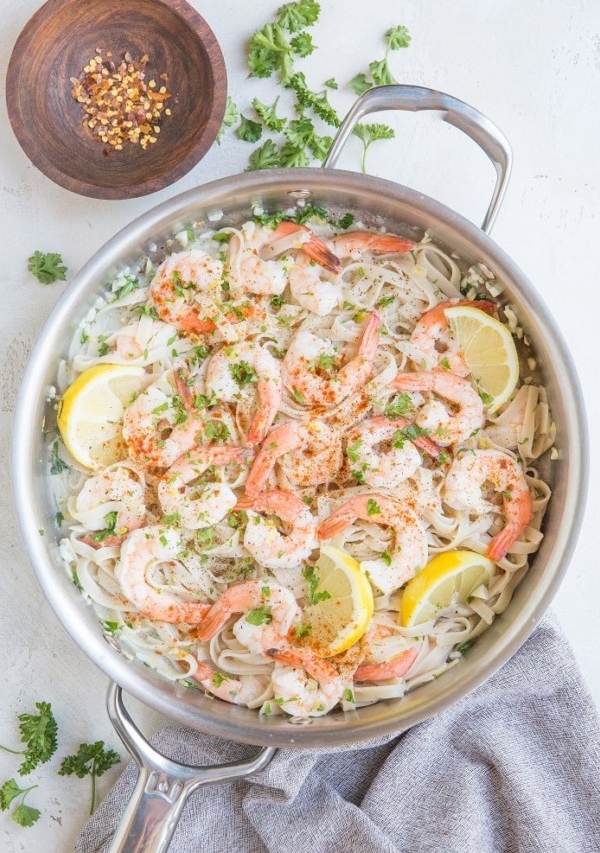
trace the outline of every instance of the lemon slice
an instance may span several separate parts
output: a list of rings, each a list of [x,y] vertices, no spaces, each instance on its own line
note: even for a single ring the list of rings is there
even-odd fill
[[[343,652],[359,640],[365,632],[373,615],[374,605],[372,588],[365,574],[361,571],[359,563],[342,550],[329,546],[322,546],[313,577],[318,582],[312,583],[309,577],[310,597],[314,603],[307,606],[304,612],[304,619],[311,628],[307,643],[322,656],[329,657]]]
[[[437,554],[420,572],[407,583],[402,595],[400,621],[405,628],[433,619],[439,610],[453,604],[465,604],[472,593],[481,585],[488,586],[496,565],[483,555],[467,550],[454,550]]]
[[[97,470],[127,456],[122,436],[121,427],[124,408],[144,385],[145,368],[132,365],[100,364],[86,370],[68,387],[61,398],[57,424],[64,442],[71,455],[82,465],[91,470]]]
[[[479,309],[471,306],[455,306],[445,309],[444,313],[449,323],[451,332],[458,344],[471,373],[480,391],[492,400],[486,402],[489,413],[493,413],[510,398],[518,381],[519,375],[519,360],[513,337],[508,327]]]

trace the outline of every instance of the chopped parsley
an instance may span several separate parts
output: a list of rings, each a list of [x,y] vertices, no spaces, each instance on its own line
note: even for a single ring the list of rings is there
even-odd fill
[[[302,574],[307,583],[307,596],[310,605],[315,605],[322,601],[327,600],[331,598],[331,594],[325,590],[317,592],[317,588],[320,583],[320,579],[313,566],[305,566],[302,570]]]
[[[411,424],[406,427],[395,431],[392,436],[391,441],[392,446],[397,449],[402,449],[406,441],[413,441],[420,437],[425,437],[429,435],[429,430]]]
[[[244,387],[249,384],[258,382],[258,375],[246,361],[243,360],[238,363],[228,365],[232,377],[239,387]]]
[[[52,446],[50,461],[50,475],[56,475],[69,470],[69,466],[61,457],[59,451],[59,442],[55,441]]]
[[[386,406],[384,412],[385,416],[391,419],[398,417],[404,416],[411,411],[413,407],[411,401],[410,396],[406,393],[400,393],[394,397],[392,401]]]
[[[380,506],[374,498],[367,498],[367,513],[369,516],[374,515],[381,514],[382,511]]]
[[[264,624],[271,624],[273,618],[272,615],[272,607],[268,605],[262,605],[249,611],[246,615],[245,620],[250,624],[256,626]]]

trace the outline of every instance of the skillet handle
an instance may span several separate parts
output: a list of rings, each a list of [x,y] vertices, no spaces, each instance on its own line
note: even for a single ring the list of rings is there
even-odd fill
[[[265,768],[277,750],[273,747],[262,748],[251,758],[221,765],[209,766],[189,766],[169,759],[150,745],[132,721],[123,703],[121,687],[111,682],[107,692],[107,710],[112,723],[119,736],[139,767],[138,781],[109,849],[110,853],[166,853],[183,808],[189,796],[203,785],[217,784],[244,778]]]
[[[463,131],[479,145],[492,162],[496,171],[496,182],[492,198],[481,227],[484,232],[490,233],[505,192],[512,166],[512,151],[506,136],[485,115],[459,99],[439,91],[423,87],[397,84],[375,87],[367,91],[357,100],[344,119],[338,131],[323,165],[326,169],[334,166],[356,123],[367,114],[387,110],[403,110],[410,111],[431,110],[441,112],[443,120]]]

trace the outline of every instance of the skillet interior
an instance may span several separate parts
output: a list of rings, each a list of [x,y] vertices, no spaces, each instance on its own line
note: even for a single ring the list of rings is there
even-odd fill
[[[586,488],[588,446],[582,397],[572,362],[561,336],[540,295],[513,262],[488,236],[462,217],[426,196],[388,181],[339,170],[295,169],[248,173],[210,183],[166,201],[127,226],[92,257],[68,287],[47,320],[29,360],[19,396],[13,436],[13,486],[18,518],[31,562],[47,598],[70,636],[109,677],[149,706],[179,722],[231,740],[255,744],[307,747],[351,744],[384,734],[402,731],[453,704],[493,674],[526,640],[547,608],[560,583],[576,541]],[[59,359],[64,356],[75,329],[119,269],[157,247],[191,222],[223,214],[218,226],[243,222],[256,206],[272,211],[293,206],[299,196],[338,215],[350,211],[369,226],[379,226],[418,239],[426,229],[439,245],[455,250],[467,266],[482,260],[506,287],[501,298],[513,305],[535,353],[557,427],[558,458],[540,468],[554,491],[544,522],[544,539],[507,612],[498,618],[459,665],[401,699],[389,700],[345,714],[341,712],[303,721],[290,717],[265,718],[246,708],[230,705],[167,681],[138,661],[127,661],[104,638],[97,617],[68,578],[59,555],[55,499],[51,490],[44,433],[56,426],[55,406],[47,397],[54,383]]]

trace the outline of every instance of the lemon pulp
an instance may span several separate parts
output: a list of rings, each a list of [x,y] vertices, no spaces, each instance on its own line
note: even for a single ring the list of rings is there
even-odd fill
[[[451,332],[458,344],[475,382],[484,397],[489,412],[493,413],[511,397],[519,378],[519,363],[517,351],[511,332],[504,324],[477,308],[463,305],[447,308],[444,312],[449,324]]]
[[[310,604],[305,608],[304,615],[309,632],[307,640],[309,645],[324,657],[336,655],[346,650],[360,639],[365,632],[373,615],[374,605],[372,588],[365,574],[361,571],[359,563],[342,550],[323,545],[313,576],[316,582],[312,586],[310,598],[314,603]]]
[[[431,620],[442,609],[452,604],[465,604],[473,592],[480,586],[488,586],[495,569],[495,564],[483,555],[469,550],[455,550],[440,553],[433,557],[422,570],[407,583],[402,596],[400,618],[401,623],[405,628]]]
[[[127,456],[122,434],[121,427],[124,408],[142,388],[146,371],[141,367],[132,365],[100,364],[88,369],[78,376],[63,394],[60,403],[57,424],[65,445],[75,460],[88,469],[97,470]]]

